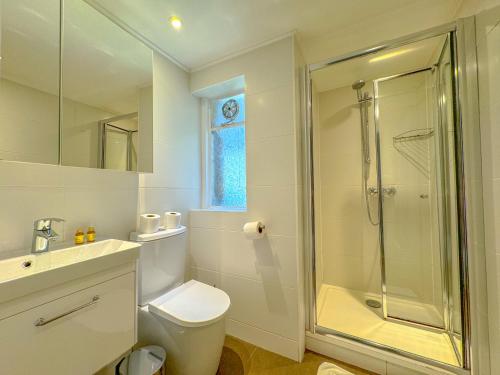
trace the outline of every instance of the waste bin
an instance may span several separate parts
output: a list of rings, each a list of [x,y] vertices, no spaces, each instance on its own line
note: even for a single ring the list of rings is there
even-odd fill
[[[166,351],[161,347],[152,345],[150,346],[145,346],[133,351],[130,355],[122,359],[116,368],[115,375],[164,375],[164,366],[166,355]]]

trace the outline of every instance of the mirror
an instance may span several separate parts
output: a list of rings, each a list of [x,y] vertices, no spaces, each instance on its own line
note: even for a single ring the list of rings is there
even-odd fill
[[[152,171],[152,51],[143,44],[82,0],[64,0],[64,17],[62,87],[63,104],[62,111],[62,165],[137,171]]]
[[[152,172],[153,122],[152,65],[152,50],[82,0],[63,0],[64,14],[60,31],[60,14],[61,4],[60,0],[0,0],[0,30],[1,34],[0,55],[0,159],[73,166],[147,172]]]
[[[0,51],[0,133],[0,159],[57,164],[59,155],[59,31],[60,8],[58,0],[2,0],[0,4],[1,8],[0,25],[1,38]]]

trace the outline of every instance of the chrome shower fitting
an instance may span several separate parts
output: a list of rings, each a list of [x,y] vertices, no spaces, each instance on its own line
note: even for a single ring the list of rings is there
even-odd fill
[[[397,191],[395,187],[391,186],[392,187],[386,187],[382,188],[383,195],[389,197],[393,197],[396,193]],[[372,196],[376,196],[378,193],[378,188],[372,186],[367,189],[368,193],[368,195]]]

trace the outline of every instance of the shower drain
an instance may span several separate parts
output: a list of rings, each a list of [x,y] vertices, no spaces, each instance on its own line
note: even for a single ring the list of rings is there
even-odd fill
[[[367,299],[365,302],[367,306],[371,307],[372,308],[379,308],[381,307],[381,303],[379,301],[372,299]]]

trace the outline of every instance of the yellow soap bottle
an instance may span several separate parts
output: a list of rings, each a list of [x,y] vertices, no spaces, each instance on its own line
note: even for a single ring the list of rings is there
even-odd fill
[[[74,238],[74,242],[76,245],[83,244],[85,239],[85,235],[82,229],[80,228],[78,228],[75,234]]]
[[[91,225],[91,226],[88,227],[87,234],[87,242],[92,243],[90,242],[95,242],[95,237],[96,235],[95,231],[95,227]]]

